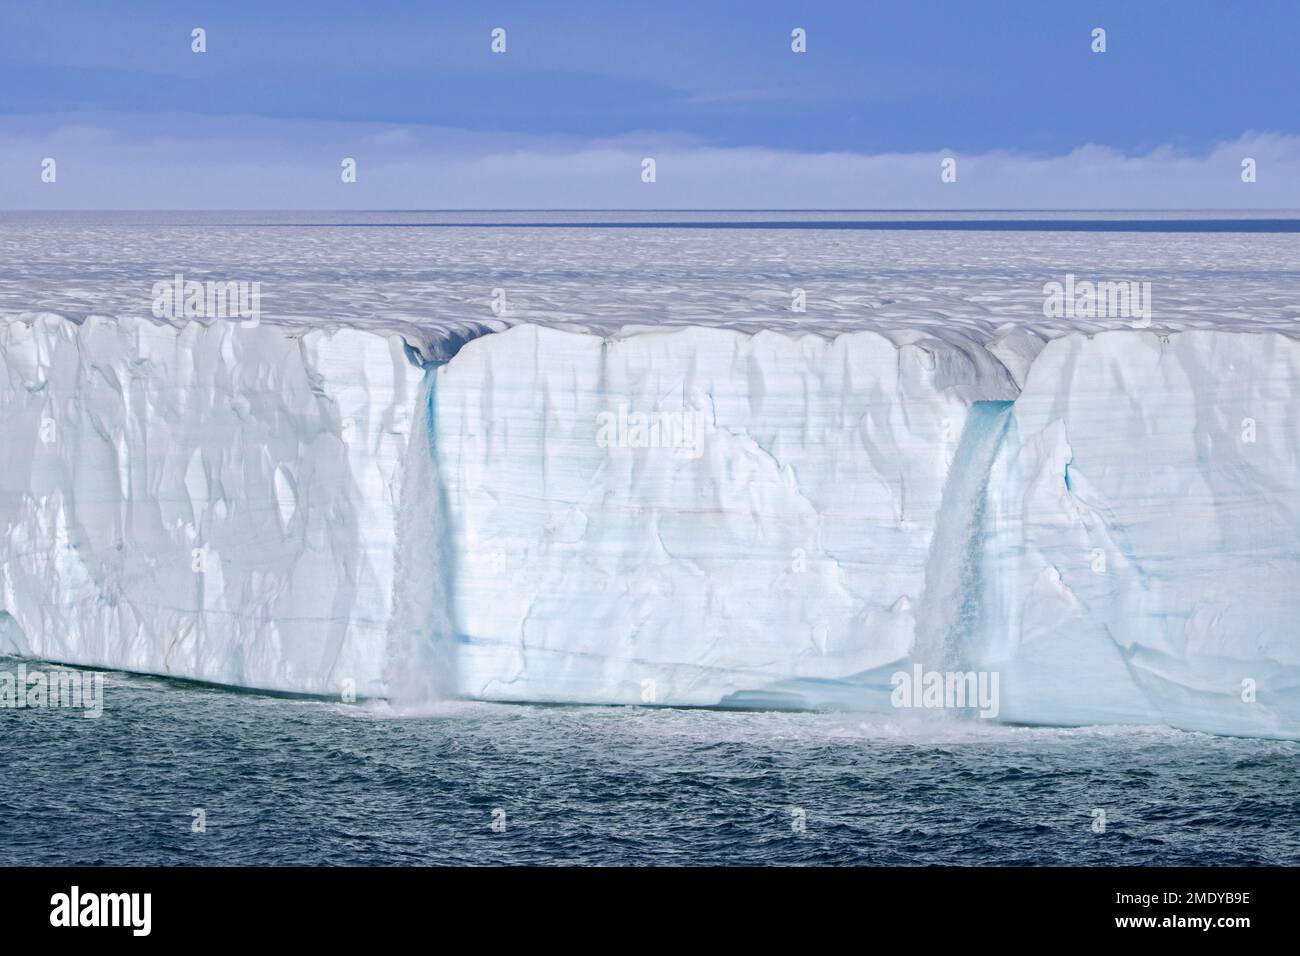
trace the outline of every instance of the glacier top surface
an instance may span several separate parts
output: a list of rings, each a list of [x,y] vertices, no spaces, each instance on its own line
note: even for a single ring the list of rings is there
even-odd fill
[[[401,334],[427,357],[446,357],[475,336],[524,322],[613,335],[654,327],[695,325],[829,335],[866,328],[903,342],[920,336],[995,343],[1018,329],[1029,333],[1015,349],[1066,333],[1130,327],[1128,318],[1046,318],[1043,284],[1066,279],[1150,282],[1154,329],[1276,330],[1293,334],[1300,328],[1300,233],[1218,231],[1231,214],[1169,218],[1181,232],[1110,231],[1107,222],[1152,219],[1152,214],[953,214],[942,218],[969,223],[998,219],[1016,228],[916,228],[938,215],[877,214],[869,228],[819,228],[870,219],[872,214],[770,213],[767,218],[804,224],[799,228],[756,228],[753,213],[517,213],[212,213],[0,214],[0,316],[10,320],[50,312],[78,322],[91,315],[150,317],[152,285],[181,273],[188,279],[261,282],[262,322],[319,327],[358,327]],[[806,291],[807,312],[790,309],[795,288]],[[710,228],[674,228],[662,222],[708,223]],[[496,289],[504,290],[505,311],[492,309]],[[612,223],[634,219],[641,228],[619,228]]]

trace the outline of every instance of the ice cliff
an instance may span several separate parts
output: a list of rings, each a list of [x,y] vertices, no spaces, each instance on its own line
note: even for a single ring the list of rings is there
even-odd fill
[[[293,692],[583,702],[889,708],[890,674],[905,665],[992,670],[1001,674],[1001,719],[1032,723],[1159,722],[1212,732],[1300,736],[1300,462],[1300,343],[1277,333],[1119,331],[1041,339],[1019,332],[995,341],[861,330],[826,336],[691,327],[601,335],[524,324],[435,350],[375,331],[89,319],[79,324],[51,315],[0,322],[0,652]]]
[[[1120,331],[1054,339],[1034,362],[991,475],[984,551],[984,607],[989,623],[978,654],[983,666],[1002,669],[1004,718],[1032,722],[1152,722],[1215,732],[1295,736],[1300,725],[1300,357],[1300,341],[1278,334],[1189,331],[1167,334]]]
[[[49,316],[0,325],[0,412],[5,462],[0,474],[0,584],[9,650],[49,660],[107,666],[259,688],[336,693],[341,679],[352,678],[361,693],[381,691],[394,582],[393,566],[399,484],[421,372],[407,360],[399,341],[357,331],[295,334],[270,326],[246,329],[231,323],[175,328],[146,321],[91,319],[80,325]]]

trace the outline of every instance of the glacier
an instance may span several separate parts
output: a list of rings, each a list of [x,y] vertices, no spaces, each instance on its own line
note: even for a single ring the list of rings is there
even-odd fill
[[[1242,735],[1294,736],[1300,716],[1300,646],[1296,639],[1300,608],[1300,396],[1300,342],[1281,334],[1190,330],[1172,333],[1115,331],[1055,338],[1036,359],[1014,407],[1008,435],[993,469],[984,551],[985,608],[998,629],[987,632],[979,653],[985,666],[1002,670],[1004,718],[1032,722],[1143,722]]]
[[[891,674],[910,665],[1000,673],[1000,720],[1030,724],[1157,723],[1216,733],[1300,737],[1300,499],[1296,498],[1300,436],[1300,342],[1280,332],[1225,329],[935,332],[920,328],[815,330],[683,326],[572,329],[529,322],[456,328],[439,340],[377,327],[163,323],[126,316],[71,319],[45,312],[0,321],[0,424],[6,456],[0,487],[0,653],[292,693],[618,704],[889,709]],[[603,443],[596,438],[602,414],[695,416],[703,425],[698,449],[649,440]]]

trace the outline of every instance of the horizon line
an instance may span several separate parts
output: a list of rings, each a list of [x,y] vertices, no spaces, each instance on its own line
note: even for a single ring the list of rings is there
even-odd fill
[[[884,214],[1069,213],[1073,214],[1134,213],[1188,214],[1195,213],[1232,213],[1257,216],[1291,214],[1300,215],[1300,207],[1261,208],[1217,206],[1195,207],[903,207],[873,207],[851,208],[820,207],[373,207],[160,207],[64,208],[0,207],[0,213],[326,213],[348,214],[369,213],[626,213],[633,214],[656,213],[690,214],[699,213],[804,213],[837,214],[865,213]]]

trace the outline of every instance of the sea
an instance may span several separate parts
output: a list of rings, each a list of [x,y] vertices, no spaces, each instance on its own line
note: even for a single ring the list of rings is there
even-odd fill
[[[92,719],[76,708],[1,710],[0,865],[856,865],[1295,865],[1300,859],[1296,782],[1300,775],[1300,742],[1212,737],[1160,727],[1030,728],[951,718],[912,722],[844,714],[446,702],[403,713],[382,701],[341,702],[276,696],[146,676],[105,674],[103,715]]]

